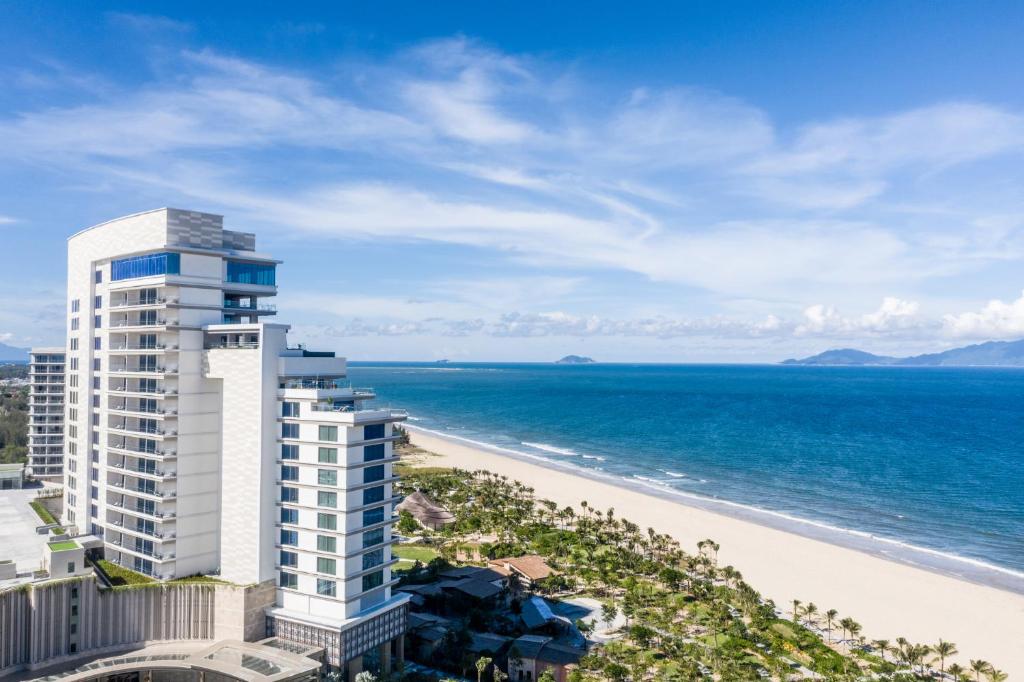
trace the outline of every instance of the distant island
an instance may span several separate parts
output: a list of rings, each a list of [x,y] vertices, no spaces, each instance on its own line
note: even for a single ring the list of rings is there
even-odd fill
[[[854,349],[835,349],[802,359],[788,359],[780,363],[786,365],[828,366],[991,366],[1024,367],[1024,339],[1010,342],[994,341],[949,350],[944,352],[905,357],[883,356]]]
[[[595,361],[590,357],[575,355],[567,355],[555,362],[555,364],[593,364]]]

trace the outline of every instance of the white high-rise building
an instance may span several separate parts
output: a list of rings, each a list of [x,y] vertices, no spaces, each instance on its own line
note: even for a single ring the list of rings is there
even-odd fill
[[[103,537],[105,559],[163,580],[211,572],[232,583],[276,585],[275,598],[266,609],[268,635],[326,646],[331,664],[341,665],[374,648],[385,660],[400,643],[406,620],[405,597],[391,597],[391,526],[393,519],[392,427],[405,413],[362,406],[374,393],[347,386],[345,359],[286,345],[287,326],[264,322],[277,311],[265,301],[276,294],[276,260],[255,250],[255,235],[225,230],[220,216],[174,209],[159,209],[100,224],[70,237],[68,248],[67,486],[64,522],[79,532]]]
[[[65,379],[65,349],[61,347],[48,348],[34,348],[30,350],[29,378],[30,382],[29,399],[29,425],[28,466],[36,478],[60,481],[62,476],[64,452],[64,401]]]

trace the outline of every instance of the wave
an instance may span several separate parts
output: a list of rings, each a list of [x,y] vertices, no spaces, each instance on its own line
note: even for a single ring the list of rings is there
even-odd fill
[[[675,472],[666,470],[662,470],[665,474],[671,477],[676,478],[685,478],[687,474],[683,473]]]
[[[559,455],[568,456],[578,456],[578,453],[570,449],[557,447],[549,444],[528,442],[521,442],[522,445]]]
[[[601,467],[585,467],[518,450],[419,426],[409,425],[410,428],[449,440],[461,441],[487,450],[537,461],[543,465],[569,470],[576,474],[610,481],[613,485],[640,486],[672,498],[683,498],[708,507],[716,507],[743,512],[743,518],[749,521],[751,516],[767,517],[787,522],[789,526],[782,529],[793,531],[800,526],[812,527],[836,536],[843,536],[929,556],[983,570],[995,572],[1018,579],[1024,579],[1024,572],[976,559],[913,544],[863,531],[838,526],[777,511],[676,489],[665,481],[637,474],[627,475],[607,472]],[[909,564],[916,563],[902,555],[896,556],[879,548],[878,552]],[[936,567],[951,573],[948,567]],[[699,483],[707,483],[707,479],[699,479]]]
[[[585,459],[591,459],[599,461],[606,461],[606,458],[601,456],[584,454],[581,456]]]

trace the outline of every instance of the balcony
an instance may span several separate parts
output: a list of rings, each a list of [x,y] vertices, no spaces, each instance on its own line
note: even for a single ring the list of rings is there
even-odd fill
[[[116,384],[110,387],[109,392],[114,394],[137,395],[160,398],[160,397],[177,395],[178,392],[176,388],[162,387],[153,387],[153,388],[137,386],[133,387],[126,384]]]
[[[236,311],[243,314],[271,314],[276,313],[276,305],[272,304],[252,304],[242,305],[241,302],[234,300],[226,300],[222,303],[224,309],[232,312]]]
[[[107,544],[115,547],[122,552],[126,551],[130,553],[159,561],[172,561],[175,557],[174,553],[164,552],[154,549],[148,549],[134,546],[130,543],[124,544],[120,538],[116,540],[108,541]]]
[[[124,352],[149,352],[158,353],[164,351],[173,351],[178,349],[178,344],[174,343],[158,343],[152,344],[148,343],[144,344],[134,343],[115,343],[110,346],[111,353]]]
[[[134,499],[131,504],[123,500],[118,501],[108,501],[107,505],[124,513],[151,519],[161,522],[172,521],[177,517],[175,511],[163,511],[154,509],[150,510],[143,507],[139,507],[134,504]]]
[[[126,297],[122,299],[111,300],[110,307],[114,309],[133,308],[141,308],[155,306],[162,306],[169,303],[173,304],[178,302],[177,297],[164,297],[159,296],[155,297]]]
[[[125,525],[123,521],[113,521],[108,523],[109,527],[116,528],[118,532],[132,534],[140,537],[153,538],[162,541],[171,541],[175,539],[176,533],[172,531],[162,531],[155,528],[151,530]]]
[[[177,456],[175,450],[163,449],[143,450],[137,445],[122,443],[120,444],[107,444],[108,451],[125,453],[134,456],[141,456],[149,458],[173,458]]]
[[[168,501],[176,498],[176,491],[170,491],[136,487],[124,480],[120,482],[108,482],[107,487],[112,490],[138,497],[152,498],[156,501]]]
[[[408,418],[408,411],[403,409],[394,409],[386,407],[378,408],[364,408],[349,406],[336,406],[330,403],[314,403],[311,410],[324,416],[333,415],[337,417],[337,421],[347,424],[357,424],[387,421],[400,421]]]
[[[118,403],[107,406],[110,413],[130,415],[144,415],[148,417],[161,418],[177,416],[177,410],[172,408],[146,408],[144,409],[139,406],[132,406],[125,403]]]
[[[160,480],[172,478],[176,475],[175,471],[166,470],[157,468],[149,469],[135,466],[131,466],[123,462],[109,462],[108,467],[115,470],[124,472],[132,476],[156,480]]]
[[[148,329],[160,327],[172,327],[178,325],[178,320],[174,319],[161,318],[157,318],[152,320],[126,320],[112,321],[110,325],[112,329],[126,330],[135,329]]]
[[[165,375],[173,375],[178,373],[178,368],[173,366],[169,367],[161,366],[144,366],[126,367],[114,367],[109,370],[112,375],[123,374]]]
[[[171,437],[176,436],[176,430],[157,427],[143,427],[139,425],[135,425],[125,422],[109,424],[108,428],[111,432],[122,433],[129,435],[135,435],[154,436],[158,438]]]

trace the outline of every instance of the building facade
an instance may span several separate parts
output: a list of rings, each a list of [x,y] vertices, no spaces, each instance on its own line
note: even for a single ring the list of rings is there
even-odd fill
[[[29,427],[28,466],[33,476],[40,479],[60,482],[63,474],[64,445],[65,349],[61,347],[48,348],[34,348],[30,350],[29,379]]]
[[[327,647],[331,664],[341,665],[376,647],[385,658],[404,630],[405,598],[392,596],[393,424],[405,418],[401,412],[364,406],[374,392],[347,385],[345,359],[287,346],[287,326],[266,321],[277,312],[267,299],[277,295],[276,260],[256,251],[254,234],[224,230],[221,216],[174,209],[159,209],[104,223],[75,234],[68,242],[68,326],[66,408],[65,524],[76,532],[101,537],[106,559],[162,580],[214,573],[235,584],[275,584],[276,600],[266,614],[268,632],[312,644],[335,641],[352,645]]]

